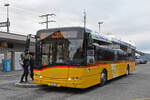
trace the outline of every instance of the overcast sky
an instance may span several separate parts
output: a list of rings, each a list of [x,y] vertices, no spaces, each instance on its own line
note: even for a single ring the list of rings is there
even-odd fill
[[[101,32],[103,32],[103,34],[110,33],[123,40],[127,41],[131,41],[135,44],[136,44],[137,49],[145,52],[149,52],[150,53],[150,20],[150,0],[0,0],[0,22],[5,21],[6,21],[6,9],[3,5],[6,3],[10,3],[10,20],[11,24],[10,31],[11,32],[19,34],[36,34],[36,31],[40,29],[45,28],[45,25],[40,25],[39,22],[44,21],[46,19],[38,17],[41,16],[39,15],[50,13],[54,13],[57,15],[54,17],[50,17],[50,19],[55,20],[56,20],[56,23],[51,23],[50,22],[49,27],[55,27],[76,26],[83,26],[83,11],[85,8],[87,15],[87,27],[95,31],[98,31],[98,21],[103,21],[104,23],[101,27]],[[0,28],[0,30],[5,30],[4,28]]]

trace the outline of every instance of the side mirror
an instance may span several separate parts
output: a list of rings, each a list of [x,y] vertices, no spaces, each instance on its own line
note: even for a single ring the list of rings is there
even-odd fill
[[[93,44],[93,40],[92,39],[88,39],[88,47],[91,47]]]
[[[90,32],[88,35],[88,47],[92,46],[93,44],[92,34]]]

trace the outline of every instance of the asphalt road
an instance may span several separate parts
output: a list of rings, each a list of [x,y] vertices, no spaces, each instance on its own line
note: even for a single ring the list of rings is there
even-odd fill
[[[19,80],[21,72],[17,72],[16,76],[15,73],[15,72],[9,75],[4,75],[0,74],[0,100],[150,100],[150,64],[142,64],[136,66],[136,71],[132,73],[128,76],[124,76],[110,81],[104,86],[103,87],[95,86],[92,87],[84,90],[67,88],[56,88],[44,86],[36,88],[25,88],[17,87],[13,84]]]

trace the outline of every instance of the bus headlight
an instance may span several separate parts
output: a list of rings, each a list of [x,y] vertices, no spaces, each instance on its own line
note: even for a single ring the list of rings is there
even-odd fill
[[[68,78],[69,82],[71,79],[72,78]]]
[[[42,76],[39,77],[42,78]]]
[[[73,78],[68,78],[69,82],[71,80],[78,80],[82,78],[76,77],[71,77]]]

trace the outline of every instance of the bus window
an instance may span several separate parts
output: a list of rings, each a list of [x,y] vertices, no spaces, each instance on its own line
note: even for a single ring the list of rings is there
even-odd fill
[[[43,66],[48,65],[48,55],[42,55],[42,65],[45,65]]]
[[[47,44],[43,44],[42,49],[42,65],[45,65],[43,66],[48,65],[48,58],[49,48],[49,44],[45,43]]]
[[[81,47],[77,49],[76,52],[73,57],[74,62],[79,63],[84,63],[84,58],[83,60],[84,56],[83,47],[82,49]]]
[[[42,44],[41,57],[42,57],[41,61],[42,65],[46,65],[51,64],[49,65],[54,64],[52,65],[62,64],[66,65],[67,64],[79,65],[83,64],[85,59],[84,54],[84,50],[82,46],[83,44],[83,39],[50,39],[52,40],[47,40],[44,42]]]
[[[97,60],[106,61],[114,61],[115,59],[115,53],[112,51],[110,51],[99,49],[97,50],[96,51],[96,58]]]

